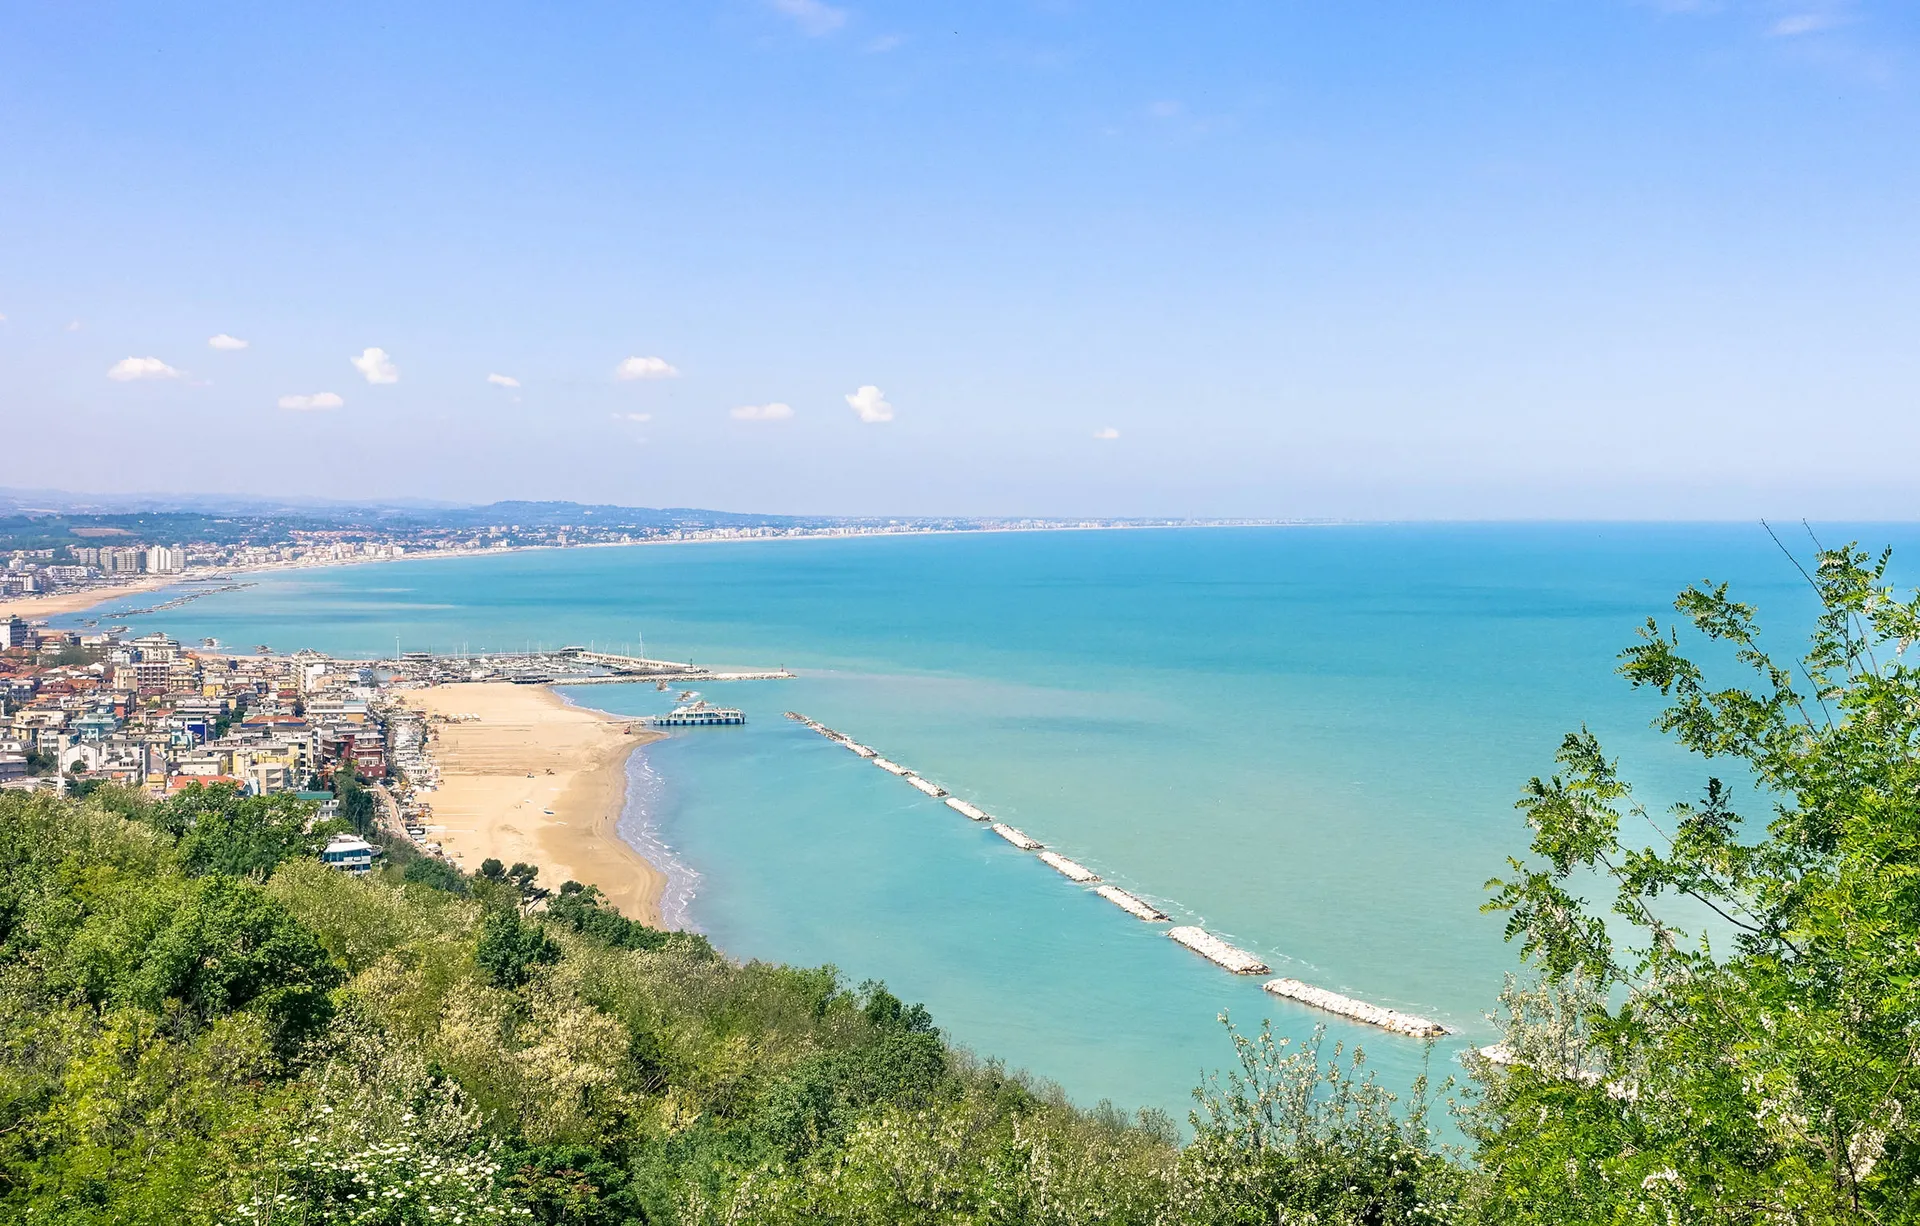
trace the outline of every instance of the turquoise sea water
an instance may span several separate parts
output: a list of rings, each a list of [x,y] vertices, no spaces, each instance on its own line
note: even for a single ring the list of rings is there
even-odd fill
[[[1276,972],[1438,1019],[1463,1032],[1438,1055],[1494,1037],[1483,1019],[1514,960],[1481,888],[1526,841],[1512,804],[1527,776],[1548,771],[1561,735],[1588,722],[1661,806],[1696,793],[1707,771],[1675,754],[1647,727],[1658,706],[1612,676],[1615,653],[1689,581],[1726,578],[1784,629],[1812,607],[1804,583],[1759,526],[1359,526],[1355,527],[996,534],[659,546],[414,561],[279,574],[138,622],[189,638],[366,655],[416,649],[505,649],[588,641],[719,666],[792,666],[799,680],[709,686],[707,696],[747,709],[747,727],[686,730],[636,755],[626,829],[632,840],[680,865],[673,904],[735,957],[831,964],[925,1002],[955,1040],[1058,1081],[1077,1099],[1186,1110],[1190,1087],[1232,1056],[1215,1015],[1303,1035],[1325,1019],[1219,970],[906,785],[779,716],[795,708],[861,739],[1166,909],[1264,955]],[[1362,1042],[1385,1081],[1404,1086],[1419,1068],[1420,1044],[1332,1020],[1332,1036]],[[648,685],[575,688],[573,700],[621,713],[659,711],[668,699]],[[1913,548],[1913,527],[1822,528],[1823,535]]]

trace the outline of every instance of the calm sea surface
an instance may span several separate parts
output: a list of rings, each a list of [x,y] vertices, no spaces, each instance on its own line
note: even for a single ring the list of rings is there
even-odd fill
[[[680,865],[673,903],[735,957],[836,964],[851,982],[874,977],[928,1006],[954,1040],[1059,1081],[1075,1099],[1186,1110],[1191,1086],[1232,1056],[1216,1015],[1303,1035],[1323,1019],[1224,973],[892,777],[779,716],[795,708],[861,739],[1169,911],[1264,955],[1278,973],[1433,1017],[1463,1032],[1438,1058],[1493,1036],[1484,1018],[1515,959],[1496,918],[1479,914],[1484,884],[1526,840],[1512,803],[1528,776],[1548,771],[1561,736],[1586,721],[1621,758],[1655,810],[1696,793],[1707,771],[1665,747],[1648,727],[1657,703],[1614,677],[1615,653],[1689,581],[1722,578],[1796,635],[1811,605],[1804,583],[1758,526],[1539,525],[1304,528],[995,534],[657,546],[414,561],[279,574],[138,622],[188,639],[358,655],[592,643],[718,666],[791,666],[799,680],[709,686],[706,696],[747,710],[746,727],[687,730],[636,755],[626,831],[643,849]],[[1403,1086],[1419,1070],[1420,1044],[1333,1021],[1332,1037],[1363,1041],[1384,1081]],[[572,699],[626,715],[665,709],[652,686],[576,687]],[[1915,549],[1920,532],[1908,526],[1822,527],[1824,536]]]

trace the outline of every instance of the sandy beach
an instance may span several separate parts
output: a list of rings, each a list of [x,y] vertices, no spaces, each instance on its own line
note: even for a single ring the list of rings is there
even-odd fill
[[[656,926],[665,876],[618,837],[616,826],[625,801],[626,761],[634,748],[662,736],[639,722],[569,705],[546,687],[506,683],[468,683],[432,687],[398,695],[407,705],[431,715],[479,718],[432,725],[437,737],[429,748],[441,771],[441,785],[423,798],[432,806],[431,835],[466,871],[473,872],[490,856],[507,865],[522,861],[539,866],[539,883],[553,889],[569,878],[599,887],[625,915]]]
[[[181,581],[182,575],[170,574],[144,577],[108,587],[64,591],[43,595],[6,597],[0,599],[0,617],[16,616],[29,621],[77,612]]]

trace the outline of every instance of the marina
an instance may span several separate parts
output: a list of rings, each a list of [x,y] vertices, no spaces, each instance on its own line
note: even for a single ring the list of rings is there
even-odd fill
[[[1038,855],[1039,859],[1070,880],[1082,884],[1091,884],[1100,880],[1099,876],[1076,862],[1055,852],[1042,850]]]
[[[1245,975],[1270,973],[1270,968],[1256,956],[1238,948],[1197,926],[1183,926],[1170,929],[1168,935],[1170,939],[1233,973]]]
[[[1108,884],[1099,886],[1094,892],[1099,896],[1113,903],[1137,918],[1147,922],[1167,922],[1170,918],[1164,913],[1133,894],[1119,887]]]
[[[1438,1038],[1450,1033],[1448,1028],[1425,1018],[1370,1004],[1290,978],[1278,978],[1261,985],[1267,993],[1355,1021],[1379,1027],[1391,1032],[1417,1038]]]

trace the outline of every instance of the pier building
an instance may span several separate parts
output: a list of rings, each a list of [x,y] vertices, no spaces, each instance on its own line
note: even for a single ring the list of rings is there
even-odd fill
[[[646,717],[646,722],[655,727],[673,727],[715,725],[743,725],[746,721],[744,714],[740,709],[716,707],[700,700],[677,708],[667,714]]]

